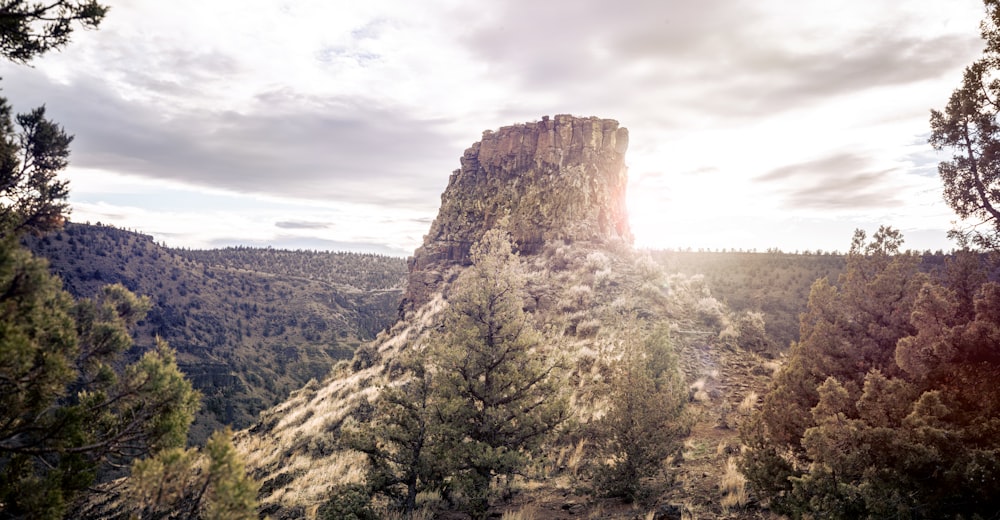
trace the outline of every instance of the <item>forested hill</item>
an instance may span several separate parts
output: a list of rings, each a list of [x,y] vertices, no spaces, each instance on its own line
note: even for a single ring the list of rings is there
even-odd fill
[[[395,257],[366,253],[313,251],[303,250],[285,250],[269,248],[229,247],[222,249],[199,250],[171,249],[174,253],[210,266],[247,270],[292,277],[297,277],[351,287],[366,291],[397,290],[405,283],[406,269],[405,260]]]
[[[758,311],[764,314],[767,335],[773,351],[782,351],[799,338],[799,314],[805,312],[811,287],[815,281],[825,277],[835,285],[846,264],[846,256],[838,253],[786,253],[778,251],[761,252],[730,252],[651,250],[651,256],[669,272],[704,276],[706,284],[717,298],[723,300],[735,311]],[[941,270],[950,256],[942,251],[915,253],[921,257],[920,270],[927,272],[935,272]]]
[[[190,434],[196,443],[223,424],[244,428],[264,409],[280,401],[313,378],[322,379],[337,360],[351,357],[358,344],[370,339],[396,319],[406,267],[403,259],[362,254],[267,250],[240,248],[217,251],[187,251],[162,248],[149,236],[111,227],[68,223],[60,233],[26,238],[26,245],[37,255],[50,259],[51,270],[60,276],[67,291],[78,297],[91,297],[103,284],[120,283],[137,294],[149,296],[153,307],[134,333],[136,354],[150,348],[158,335],[178,351],[178,363],[204,395],[204,405]]]

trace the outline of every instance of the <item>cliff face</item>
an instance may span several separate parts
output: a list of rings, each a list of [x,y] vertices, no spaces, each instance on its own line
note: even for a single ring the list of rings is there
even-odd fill
[[[461,169],[454,171],[442,196],[441,209],[424,241],[409,262],[409,280],[404,309],[412,309],[426,302],[440,285],[444,270],[451,266],[467,264],[470,247],[488,230],[500,226],[509,231],[522,254],[533,254],[547,241],[632,241],[625,205],[627,174],[623,159],[628,143],[628,131],[615,120],[558,115],[553,118],[545,117],[540,121],[510,126],[484,132],[482,140],[468,148],[461,159]]]

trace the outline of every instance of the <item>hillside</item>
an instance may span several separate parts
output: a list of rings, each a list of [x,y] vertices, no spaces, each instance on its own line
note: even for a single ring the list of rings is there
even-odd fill
[[[835,284],[846,267],[846,256],[838,253],[785,253],[778,251],[761,252],[653,250],[649,255],[670,273],[680,273],[690,276],[702,275],[708,288],[734,311],[758,311],[764,314],[768,343],[768,351],[773,354],[786,351],[791,342],[799,340],[799,315],[806,310],[810,289],[815,281],[824,278]],[[925,251],[920,254],[920,270],[929,273],[941,272],[949,255],[942,252]]]
[[[798,339],[795,324],[816,278],[838,279],[845,268],[845,256],[643,251],[635,250],[622,208],[627,133],[612,120],[560,116],[489,132],[465,152],[442,197],[442,208],[424,241],[407,264],[406,287],[397,322],[333,367],[325,378],[311,380],[233,437],[251,476],[260,483],[259,514],[277,518],[401,517],[399,481],[386,470],[394,464],[421,469],[422,488],[413,487],[414,518],[501,518],[543,520],[586,518],[681,520],[686,518],[775,519],[769,496],[754,493],[737,467],[747,449],[740,436],[741,427],[752,425],[776,376],[787,372],[787,342]],[[542,360],[554,360],[543,376],[548,393],[530,407],[553,401],[566,402],[565,416],[531,453],[507,446],[482,448],[474,436],[486,430],[479,418],[487,400],[454,402],[448,394],[464,381],[485,389],[496,373],[530,372]],[[288,253],[237,249],[209,252],[170,252],[211,272],[270,265],[272,280],[304,281],[314,261]],[[644,444],[650,436],[667,440],[639,481],[644,493],[625,499],[608,491],[607,470],[624,460],[614,443]],[[505,364],[500,336],[477,336],[479,330],[499,331],[494,304],[524,318],[505,330],[527,331],[534,342],[513,370]],[[487,457],[491,451],[521,461],[514,471],[488,473],[485,502],[470,492],[469,476],[476,468],[462,456]],[[389,448],[397,459],[376,459],[359,438],[378,444],[389,435],[402,435],[419,446],[436,445],[431,457],[407,458],[404,444]],[[681,413],[616,439],[611,417],[624,417],[623,423],[641,423],[664,401],[676,402]],[[83,517],[128,516],[129,505],[115,492],[85,504]],[[505,236],[508,261],[482,264],[481,241]],[[944,254],[906,255],[918,270],[944,275]],[[500,356],[482,373],[470,369],[469,353],[485,345]],[[656,384],[628,375],[652,370],[661,367]],[[476,286],[491,276],[519,283]],[[461,328],[458,312],[485,329]],[[513,401],[528,388],[497,397],[498,402]],[[447,422],[457,408],[461,422]],[[646,350],[634,358],[637,343]],[[347,279],[328,277],[333,285]]]
[[[686,384],[690,389],[692,427],[682,452],[674,458],[669,471],[678,485],[665,492],[660,503],[694,514],[722,516],[720,484],[727,459],[737,448],[741,405],[748,396],[762,394],[776,364],[757,357],[725,341],[722,332],[730,322],[729,312],[711,297],[701,279],[667,275],[646,257],[608,244],[579,242],[572,244],[550,244],[537,255],[521,257],[522,269],[528,273],[528,304],[537,327],[545,332],[544,341],[563,354],[568,370],[563,377],[572,407],[574,429],[555,439],[549,450],[553,456],[531,468],[528,479],[518,485],[510,510],[534,511],[532,518],[631,518],[641,512],[614,499],[602,499],[589,492],[597,445],[588,433],[608,410],[608,387],[621,346],[635,330],[624,326],[624,316],[638,315],[640,323],[650,324],[663,320],[669,323]],[[284,403],[264,413],[259,422],[237,436],[237,443],[262,486],[263,510],[275,518],[313,517],[333,485],[362,479],[365,467],[363,455],[339,447],[342,426],[351,418],[365,417],[382,388],[395,384],[401,374],[397,361],[409,352],[428,349],[447,303],[440,294],[360,351],[352,363],[342,362],[326,380],[305,386]],[[454,267],[451,276],[463,269]]]
[[[357,352],[352,362],[341,362],[327,379],[306,385],[285,402],[261,414],[261,420],[235,437],[254,477],[261,482],[261,510],[273,518],[314,518],[340,485],[365,480],[366,456],[344,447],[344,425],[369,421],[384,389],[399,386],[406,380],[405,358],[424,358],[440,341],[452,294],[464,290],[459,284],[469,265],[469,247],[492,228],[507,231],[520,251],[516,268],[526,279],[523,305],[546,348],[559,353],[561,392],[570,404],[570,419],[544,449],[548,455],[534,462],[508,485],[509,498],[491,513],[520,512],[523,518],[679,518],[683,515],[722,517],[730,513],[722,504],[726,463],[738,446],[736,429],[743,410],[751,410],[777,365],[741,348],[749,333],[738,329],[735,315],[712,295],[703,276],[670,275],[648,255],[631,249],[627,219],[615,211],[625,193],[615,188],[623,178],[624,134],[613,121],[558,116],[485,134],[482,142],[467,150],[442,197],[442,209],[411,263],[403,319]],[[663,323],[667,326],[686,394],[690,434],[662,469],[672,482],[645,508],[601,496],[594,489],[594,473],[603,459],[602,419],[614,405],[609,396],[626,345]],[[464,518],[437,495],[419,499],[425,517]],[[563,208],[563,223],[542,219],[556,208]],[[531,194],[535,202],[526,206],[514,191]],[[736,513],[730,517],[757,518],[756,510]]]
[[[351,358],[356,347],[396,320],[406,263],[402,259],[363,254],[237,249],[214,251],[170,250],[156,244],[149,236],[110,227],[68,223],[63,231],[40,238],[26,238],[28,246],[35,254],[49,259],[52,271],[62,277],[65,288],[77,297],[92,296],[100,286],[119,282],[134,292],[149,297],[153,307],[134,333],[136,355],[150,348],[158,335],[178,351],[178,364],[204,395],[204,406],[191,430],[190,441],[200,444],[210,432],[227,423],[237,428],[249,426],[260,411],[275,404],[311,379],[323,379],[337,360]]]

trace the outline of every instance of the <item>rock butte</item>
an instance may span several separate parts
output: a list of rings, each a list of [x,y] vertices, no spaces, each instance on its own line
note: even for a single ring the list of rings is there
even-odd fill
[[[632,242],[625,204],[627,173],[624,158],[628,145],[628,130],[612,119],[557,115],[540,121],[503,127],[496,131],[485,131],[481,140],[466,150],[461,159],[461,169],[453,171],[443,195],[440,210],[422,244],[409,260],[409,283],[402,311],[412,310],[425,303],[441,284],[444,271],[450,266],[468,264],[470,247],[488,230],[499,226],[508,230],[522,254],[532,254],[548,241]]]

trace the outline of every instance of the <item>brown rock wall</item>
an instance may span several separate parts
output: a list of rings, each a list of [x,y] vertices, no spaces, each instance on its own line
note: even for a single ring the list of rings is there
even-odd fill
[[[627,177],[624,157],[628,144],[628,131],[615,120],[558,115],[553,118],[545,117],[540,121],[518,124],[484,132],[481,140],[466,150],[460,160],[461,168],[453,172],[442,198],[441,209],[424,241],[409,262],[410,276],[404,310],[423,304],[438,287],[447,267],[468,263],[469,248],[488,230],[503,224],[523,254],[534,253],[550,240],[581,241],[632,241],[625,204]]]

